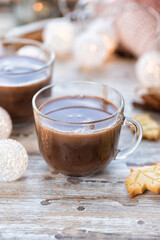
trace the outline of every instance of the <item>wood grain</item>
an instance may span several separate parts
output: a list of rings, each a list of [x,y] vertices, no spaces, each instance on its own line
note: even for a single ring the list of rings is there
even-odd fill
[[[75,178],[64,176],[52,170],[50,170],[40,155],[37,144],[34,126],[31,125],[22,129],[14,129],[12,138],[16,139],[22,143],[26,148],[29,154],[29,164],[28,169],[22,178],[13,183],[0,183],[0,239],[17,240],[27,240],[70,239],[138,239],[159,239],[160,233],[159,223],[160,219],[160,211],[159,204],[160,196],[149,192],[131,199],[128,193],[124,182],[130,171],[130,167],[142,166],[147,164],[151,164],[160,160],[160,142],[151,142],[143,140],[136,152],[126,159],[122,161],[112,161],[110,165],[102,172],[91,177]],[[99,71],[87,72],[83,72],[79,70],[72,60],[65,62],[56,62],[54,81],[66,80],[64,81],[77,80],[104,82],[117,88],[124,96],[126,103],[125,112],[127,116],[131,116],[141,111],[132,107],[131,103],[134,97],[134,89],[137,84],[134,74],[134,61],[127,62],[118,59],[114,59],[109,62]],[[122,133],[120,144],[121,149],[133,137],[126,128]],[[151,116],[159,121],[159,115],[155,113]]]

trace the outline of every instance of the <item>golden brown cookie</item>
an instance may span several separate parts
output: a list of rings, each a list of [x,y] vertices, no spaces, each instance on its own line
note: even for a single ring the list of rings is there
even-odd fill
[[[138,121],[139,121],[142,126],[143,132],[143,138],[149,140],[153,140],[157,141],[159,139],[160,135],[160,127],[158,123],[153,119],[151,118],[149,114],[140,114],[133,117]]]
[[[127,189],[130,194],[131,197],[133,197],[139,194],[144,194],[142,193],[146,190],[150,190],[152,192],[157,194],[160,193],[160,163],[155,163],[155,165],[151,166],[147,166],[135,169],[136,170],[131,169],[131,171],[130,176],[126,179],[125,184],[126,182]]]

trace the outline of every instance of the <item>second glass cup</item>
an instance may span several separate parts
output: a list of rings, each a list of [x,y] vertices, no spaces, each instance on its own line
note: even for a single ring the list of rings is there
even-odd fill
[[[80,176],[89,175],[99,171],[109,164],[112,159],[121,159],[132,153],[137,148],[142,137],[142,129],[139,123],[133,119],[124,117],[124,100],[120,93],[107,85],[93,82],[63,82],[43,88],[35,94],[32,101],[39,146],[41,152],[44,158],[51,167],[64,174],[72,176]],[[118,145],[121,128],[124,124],[135,130],[135,142],[129,147],[122,150],[118,150]]]
[[[52,73],[55,56],[53,52],[46,46],[39,42],[31,40],[25,39],[7,39],[0,41],[0,105],[8,111],[14,123],[23,123],[33,118],[32,103],[32,98],[35,93],[40,89],[45,86],[51,83]]]

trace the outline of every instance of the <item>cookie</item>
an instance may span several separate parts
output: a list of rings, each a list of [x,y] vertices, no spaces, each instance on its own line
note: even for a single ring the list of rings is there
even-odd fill
[[[158,123],[153,119],[151,118],[149,114],[141,114],[134,116],[134,120],[135,119],[140,122],[141,125],[143,130],[143,138],[149,140],[153,140],[157,141],[159,139],[160,135],[160,127]]]
[[[131,197],[133,197],[139,194],[143,194],[144,191],[149,190],[154,193],[156,194],[160,193],[160,163],[155,163],[155,165],[151,166],[147,166],[135,169],[131,169],[131,171],[130,175],[125,181],[127,188],[128,192],[129,192]]]

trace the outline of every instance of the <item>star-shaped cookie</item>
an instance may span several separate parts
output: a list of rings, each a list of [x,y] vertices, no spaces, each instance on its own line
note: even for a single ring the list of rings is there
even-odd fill
[[[149,114],[141,114],[134,116],[134,120],[135,119],[140,122],[141,125],[143,130],[143,138],[149,140],[153,140],[157,141],[159,139],[160,135],[160,127],[158,123],[153,119],[151,118]]]
[[[154,193],[156,194],[160,193],[160,163],[155,163],[155,165],[151,166],[147,166],[135,169],[136,170],[131,169],[131,171],[130,175],[126,180],[127,189],[130,194],[131,197],[133,197],[139,194],[142,194],[145,190],[149,190]]]

